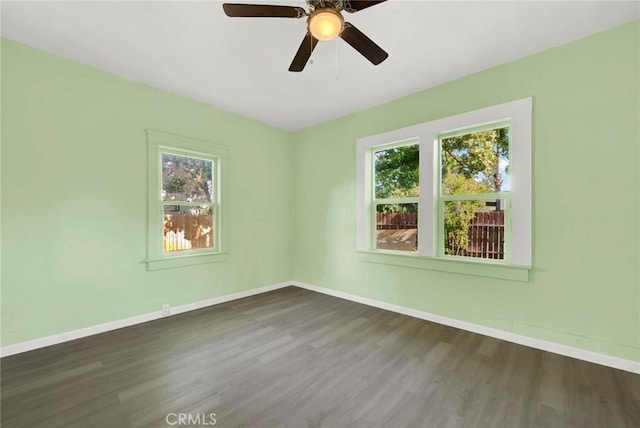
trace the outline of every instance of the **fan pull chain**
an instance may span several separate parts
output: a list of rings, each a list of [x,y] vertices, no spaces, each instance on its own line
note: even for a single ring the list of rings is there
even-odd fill
[[[336,38],[335,41],[335,59],[336,57],[335,64],[335,80],[339,80],[339,66],[338,47],[338,38]]]

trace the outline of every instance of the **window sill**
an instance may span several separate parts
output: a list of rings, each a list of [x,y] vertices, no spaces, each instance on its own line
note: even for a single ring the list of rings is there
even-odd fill
[[[360,261],[382,264],[400,266],[413,268],[455,273],[467,275],[479,276],[523,282],[528,282],[530,266],[510,265],[485,261],[460,260],[436,257],[424,257],[413,254],[407,254],[387,253],[372,251],[358,251]]]
[[[228,258],[228,253],[209,253],[205,254],[195,254],[176,256],[157,259],[152,259],[144,260],[147,264],[147,269],[148,271],[167,269],[188,266],[226,261]]]

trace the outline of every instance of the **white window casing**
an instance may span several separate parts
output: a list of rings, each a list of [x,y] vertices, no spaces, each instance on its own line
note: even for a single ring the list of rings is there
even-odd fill
[[[224,146],[204,141],[154,130],[147,130],[148,160],[148,212],[147,257],[146,261],[148,270],[155,270],[222,261],[226,260],[227,224],[227,206],[226,202],[228,150]],[[214,220],[213,229],[213,247],[188,250],[167,252],[163,250],[164,222],[164,205],[170,204],[166,201],[162,201],[162,173],[161,158],[163,153],[206,160],[213,162],[212,175],[212,202],[194,203],[189,204],[211,206]]]
[[[356,146],[357,232],[357,250],[364,252],[377,252],[372,241],[372,206],[374,175],[373,166],[373,151],[385,146],[406,142],[419,142],[419,185],[420,189],[418,223],[418,253],[403,254],[407,257],[437,258],[438,216],[436,212],[439,187],[439,137],[443,134],[499,122],[510,122],[510,206],[511,231],[509,253],[505,261],[514,266],[530,267],[532,262],[532,120],[532,98],[529,97],[412,126],[358,139]],[[495,260],[481,260],[477,263],[496,263]]]

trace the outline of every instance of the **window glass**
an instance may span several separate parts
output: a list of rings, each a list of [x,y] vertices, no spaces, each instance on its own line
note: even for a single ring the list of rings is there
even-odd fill
[[[379,249],[403,251],[409,251],[413,252],[418,250],[418,203],[406,203],[404,204],[378,204],[376,211],[376,248]]]
[[[506,203],[505,199],[487,200],[467,199],[469,200],[460,200],[444,201],[443,206],[444,236],[444,254],[448,255],[489,259],[504,259],[505,229],[505,208]]]
[[[472,194],[499,192],[509,191],[509,127],[499,127],[445,138],[441,138],[441,161],[442,175],[441,189],[443,195]]]
[[[212,207],[208,205],[189,206],[187,205],[164,205],[164,212],[163,251],[168,252],[208,248],[213,248],[214,244],[214,219]]]
[[[381,199],[394,198],[415,197],[419,196],[419,144],[415,144],[405,146],[381,150],[374,152],[375,172],[375,199]]]
[[[211,202],[213,199],[212,191],[213,187],[213,162],[209,160],[183,156],[167,153],[162,153],[162,201],[169,201],[200,202]]]

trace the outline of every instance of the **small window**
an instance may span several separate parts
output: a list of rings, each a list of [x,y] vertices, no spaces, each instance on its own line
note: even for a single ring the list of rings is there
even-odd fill
[[[505,243],[508,247],[508,238],[506,234],[506,226],[509,222],[508,208],[510,204],[509,183],[509,157],[510,135],[508,122],[439,137],[441,181],[439,198],[440,246],[440,255],[500,260],[505,260]]]
[[[206,142],[161,132],[148,130],[149,188],[148,265],[150,270],[184,266],[219,261],[223,250],[225,207],[223,200],[225,180],[225,161],[227,152],[224,147]]]
[[[167,253],[171,252],[215,248],[215,211],[214,202],[215,198],[213,181],[215,160],[178,155],[168,152],[161,153],[162,183],[161,203],[164,207],[163,230],[163,251]]]

